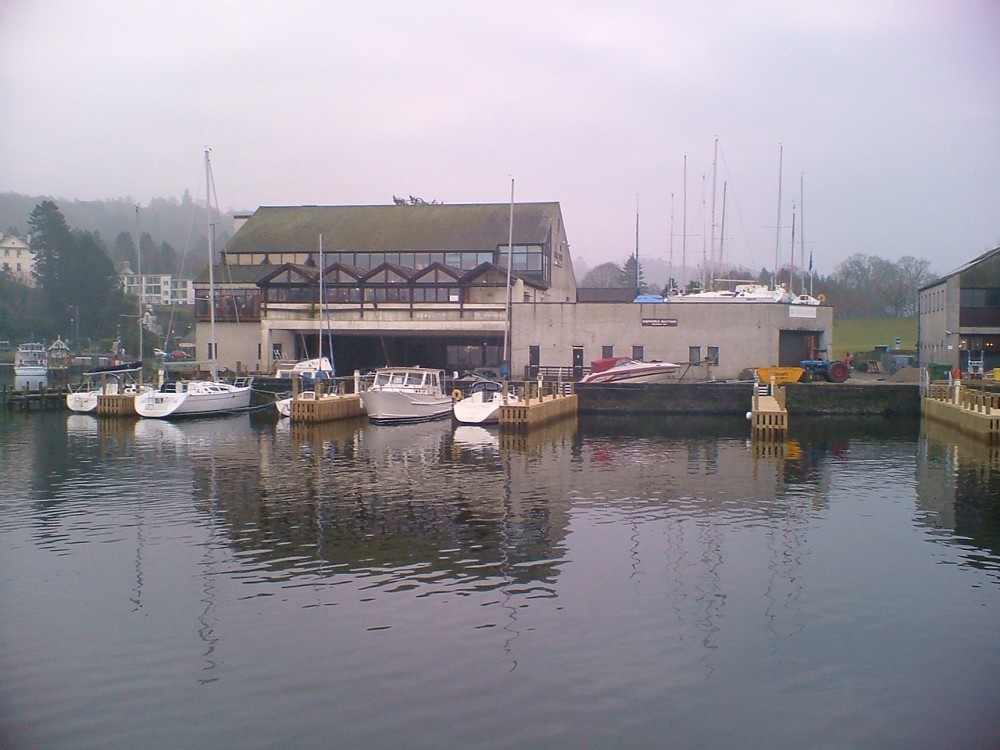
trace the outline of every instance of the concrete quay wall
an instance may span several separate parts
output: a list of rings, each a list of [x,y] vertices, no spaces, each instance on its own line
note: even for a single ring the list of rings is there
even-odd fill
[[[673,414],[744,415],[751,408],[753,388],[752,382],[632,384],[576,384],[580,413],[589,414],[642,415]],[[786,386],[786,407],[791,417],[797,414],[854,416],[920,416],[919,387],[914,384],[876,383],[848,384],[817,383],[793,384]]]

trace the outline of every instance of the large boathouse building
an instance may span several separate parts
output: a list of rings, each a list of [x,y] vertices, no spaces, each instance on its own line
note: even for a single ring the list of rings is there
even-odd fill
[[[238,216],[235,235],[215,262],[217,358],[230,369],[268,372],[276,361],[332,354],[339,374],[391,364],[434,366],[451,372],[510,363],[512,375],[518,379],[562,367],[568,377],[583,375],[591,360],[612,355],[691,364],[689,379],[734,378],[748,367],[792,363],[821,354],[832,346],[832,307],[755,302],[706,303],[590,301],[578,291],[559,203],[476,204],[450,205],[402,202],[394,205],[262,207],[249,216]],[[204,279],[196,282],[196,319],[208,320],[208,289]],[[209,352],[209,327],[201,325],[196,333],[199,354]]]

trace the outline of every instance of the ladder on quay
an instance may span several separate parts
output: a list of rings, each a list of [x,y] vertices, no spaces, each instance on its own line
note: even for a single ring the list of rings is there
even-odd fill
[[[783,438],[786,434],[788,429],[788,414],[785,404],[785,389],[777,385],[773,376],[770,381],[762,381],[755,375],[752,405],[751,411],[747,415],[751,422],[752,428],[752,437],[756,438],[771,439]]]

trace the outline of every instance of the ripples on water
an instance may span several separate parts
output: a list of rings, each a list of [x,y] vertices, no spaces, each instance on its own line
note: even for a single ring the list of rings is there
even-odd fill
[[[308,428],[243,416],[186,422],[100,421],[87,415],[0,415],[2,574],[0,736],[10,746],[49,747],[712,747],[880,747],[985,746],[999,738],[992,720],[1000,685],[998,452],[937,428],[908,422],[802,423],[787,444],[748,442],[745,421],[586,419],[519,436],[441,423],[393,428],[342,422]]]

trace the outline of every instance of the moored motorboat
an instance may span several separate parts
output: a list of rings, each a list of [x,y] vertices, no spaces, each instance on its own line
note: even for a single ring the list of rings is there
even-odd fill
[[[387,424],[430,421],[446,417],[452,413],[453,397],[444,392],[444,371],[419,367],[385,367],[376,370],[372,384],[359,394],[371,422]]]
[[[591,372],[580,380],[581,383],[667,383],[680,368],[678,364],[667,362],[646,362],[626,357],[611,357],[593,361],[591,365]]]
[[[14,367],[14,374],[19,377],[45,377],[48,373],[48,350],[44,343],[36,342],[27,342],[18,346]]]
[[[462,424],[489,424],[498,422],[501,406],[507,403],[516,403],[519,399],[513,390],[505,391],[503,383],[490,380],[479,380],[474,383],[467,394],[460,399],[456,398],[453,408],[453,415],[456,421]]]
[[[335,374],[333,366],[328,356],[301,360],[291,364],[283,363],[279,364],[275,367],[273,377],[279,379],[292,379],[298,377],[307,381],[319,378],[333,378]]]

